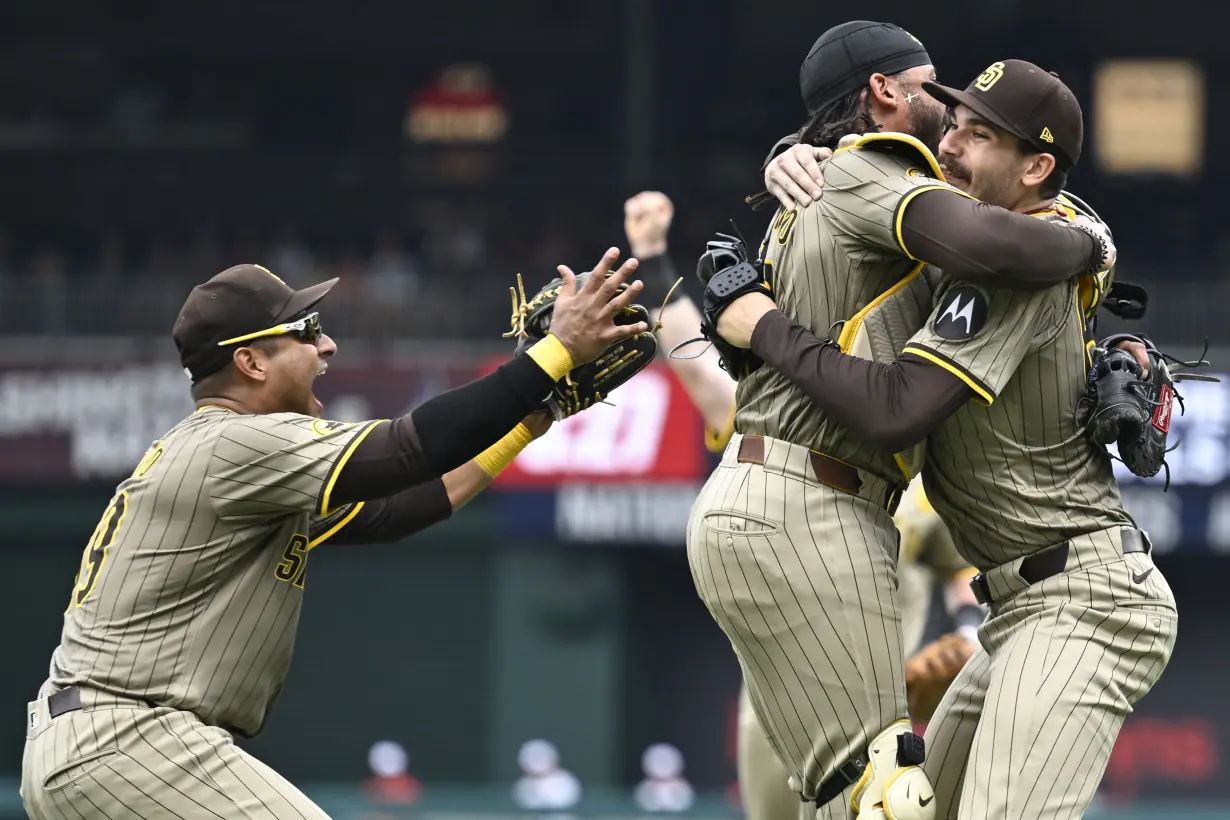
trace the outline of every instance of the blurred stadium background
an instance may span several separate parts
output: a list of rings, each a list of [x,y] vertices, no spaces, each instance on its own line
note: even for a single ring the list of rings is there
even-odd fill
[[[10,1],[0,5],[0,565],[4,657],[0,679],[0,817],[22,817],[17,791],[25,705],[43,678],[80,553],[112,488],[153,440],[189,408],[186,382],[176,365],[168,329],[189,287],[235,262],[261,262],[295,285],[342,275],[323,317],[342,350],[318,388],[332,418],[396,415],[506,357],[507,289],[517,271],[540,283],[562,262],[582,267],[622,237],[622,201],[644,187],[666,191],[677,205],[670,253],[689,272],[703,241],[733,217],[751,235],[768,219],[744,206],[769,145],[802,122],[797,66],[820,31],[851,16],[897,22],[925,41],[945,82],[962,86],[993,60],[1021,56],[1058,71],[1084,102],[1086,153],[1069,186],[1110,221],[1120,244],[1119,278],[1149,286],[1154,302],[1141,326],[1179,354],[1196,354],[1207,335],[1216,372],[1230,372],[1230,238],[1222,215],[1230,158],[1216,148],[1230,116],[1225,4],[1093,0],[1043,7],[1020,0],[873,1],[850,6],[798,0],[359,0],[347,5],[310,0],[64,0],[55,4]],[[695,597],[682,548],[686,513],[711,464],[698,417],[666,371],[654,368],[620,390],[615,402],[558,427],[456,518],[403,545],[322,550],[315,554],[295,665],[266,735],[246,745],[341,818],[516,815],[635,816],[647,813],[644,759],[660,775],[683,769],[664,794],[689,817],[738,818],[733,729],[739,673],[728,646]],[[1129,506],[1152,535],[1183,614],[1177,649],[1167,675],[1124,727],[1102,790],[1097,817],[1230,817],[1230,713],[1225,584],[1230,546],[1230,384],[1191,384],[1170,486],[1123,480]]]

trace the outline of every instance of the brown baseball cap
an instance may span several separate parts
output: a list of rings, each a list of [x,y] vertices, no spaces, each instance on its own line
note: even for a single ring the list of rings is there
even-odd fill
[[[1015,135],[1041,152],[1052,153],[1061,169],[1070,170],[1078,162],[1083,142],[1083,114],[1076,97],[1054,72],[1047,72],[1034,64],[1023,60],[1005,60],[991,64],[963,92],[928,81],[922,84],[925,91],[933,97],[951,107],[964,105],[996,126]]]
[[[194,383],[220,369],[232,359],[233,348],[219,346],[220,342],[268,329],[297,318],[321,301],[337,282],[337,277],[297,291],[267,269],[258,265],[245,264],[229,268],[192,289],[177,317],[172,333],[183,367]]]

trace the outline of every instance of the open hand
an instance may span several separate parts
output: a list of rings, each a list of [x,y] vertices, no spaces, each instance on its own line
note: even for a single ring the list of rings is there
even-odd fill
[[[610,248],[586,276],[581,288],[577,287],[577,276],[569,267],[562,265],[557,268],[563,282],[552,313],[550,332],[562,342],[576,365],[593,361],[615,341],[649,331],[646,322],[622,325],[616,324],[615,319],[621,309],[631,304],[644,285],[637,279],[620,293],[618,288],[627,281],[639,264],[635,258],[628,259],[612,275],[606,276],[619,256],[618,248]]]
[[[831,157],[833,153],[831,149],[802,144],[797,144],[772,160],[765,170],[765,187],[785,209],[804,208],[821,198],[824,178],[819,164]]]

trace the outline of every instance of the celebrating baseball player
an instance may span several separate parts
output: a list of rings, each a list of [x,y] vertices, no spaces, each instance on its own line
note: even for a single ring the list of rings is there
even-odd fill
[[[608,275],[618,254],[612,248],[579,287],[572,271],[562,266],[549,334],[484,378],[437,396],[399,419],[346,423],[324,420],[311,387],[337,349],[321,328],[317,307],[337,279],[296,292],[263,267],[241,264],[192,289],[176,321],[173,334],[197,409],[153,444],[129,478],[119,484],[84,552],[48,678],[29,707],[21,795],[31,818],[321,818],[324,813],[284,778],[234,744],[232,735],[258,735],[283,685],[291,659],[311,548],[327,540],[368,542],[400,538],[447,516],[482,488],[549,423],[533,418],[557,383],[619,342],[649,331],[645,322],[625,322],[641,283],[626,284],[635,259]]]
[[[1173,594],[1152,559],[1149,539],[1124,510],[1105,445],[1115,440],[1130,467],[1150,476],[1161,468],[1173,383],[1196,375],[1169,371],[1165,357],[1145,338],[1129,337],[1131,351],[1116,350],[1125,337],[1093,341],[1094,314],[1111,286],[1112,272],[1104,265],[1086,275],[1029,293],[944,278],[933,311],[894,364],[857,358],[778,311],[763,294],[745,296],[716,320],[726,341],[751,351],[862,439],[892,452],[927,440],[925,487],[963,556],[981,570],[970,585],[991,614],[979,633],[982,647],[948,690],[926,732],[926,772],[935,787],[937,816],[947,819],[1081,817],[1094,796],[1124,718],[1162,675],[1174,645],[1177,617]],[[940,163],[948,182],[965,193],[1047,222],[1070,222],[1076,215],[1059,194],[1081,153],[1084,123],[1078,100],[1057,76],[1023,60],[1003,60],[991,65],[963,91],[925,82],[925,93],[953,109],[955,120],[940,146]],[[907,233],[879,240],[904,260],[916,254],[915,240]],[[823,168],[825,198],[837,156]]]
[[[751,352],[715,340],[727,371],[739,378],[734,436],[692,510],[686,541],[697,590],[739,655],[753,706],[803,798],[816,803],[821,816],[844,817],[845,801],[834,800],[845,791],[859,816],[929,817],[934,811],[931,787],[922,771],[923,743],[909,728],[896,582],[897,532],[891,520],[903,488],[921,464],[922,447],[885,446],[861,434]],[[892,363],[931,310],[931,282],[922,273],[925,262],[972,281],[1009,277],[1029,288],[1103,268],[1114,259],[1110,243],[1093,227],[1053,223],[986,205],[945,183],[928,146],[937,144],[946,106],[921,91],[935,72],[921,42],[887,23],[853,22],[836,27],[819,38],[801,69],[802,92],[811,114],[800,141],[831,148],[847,132],[866,135],[827,162],[819,207],[778,211],[763,244],[763,278],[742,243],[728,239],[712,243],[699,265],[710,295],[772,290],[785,315],[820,334],[841,323],[840,347],[872,360]],[[918,399],[923,407],[957,399],[939,395]],[[914,419],[918,411],[906,405],[892,410]],[[865,421],[876,426],[889,423],[883,414]]]
[[[975,571],[957,555],[950,536],[924,494],[920,481],[913,481],[893,519],[901,532],[900,575],[907,690],[912,719],[926,723],[946,688],[976,647],[976,629],[985,616],[967,582]],[[745,682],[740,689],[738,704],[737,770],[743,807],[749,820],[779,820],[800,815],[799,794],[788,787],[789,774],[772,748],[754,712]],[[660,305],[679,280],[668,253],[668,234],[674,213],[673,202],[662,192],[644,191],[624,202],[625,230],[631,253],[641,263],[638,271],[645,283],[644,302]],[[709,347],[696,357],[667,356],[666,361],[681,381],[706,423],[706,445],[720,454],[733,432],[735,383],[721,370],[716,352]],[[664,351],[694,336],[701,315],[686,295],[676,295],[656,317],[660,327],[657,336]],[[936,579],[944,582],[945,604],[955,631],[920,649],[931,598]]]

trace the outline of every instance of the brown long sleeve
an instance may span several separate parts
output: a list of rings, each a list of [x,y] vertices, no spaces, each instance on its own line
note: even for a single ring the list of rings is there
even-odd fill
[[[411,414],[394,419],[391,423],[377,425],[359,445],[341,471],[330,496],[334,506],[360,501],[389,497],[441,476],[444,471],[438,471],[426,455]]]
[[[844,354],[835,344],[819,339],[808,330],[792,323],[782,312],[773,309],[758,322],[751,338],[752,350],[768,364],[797,385],[820,409],[861,437],[892,452],[899,452],[921,441],[944,420],[973,396],[973,392],[957,377],[919,357],[904,355],[895,364],[887,365]]]
[[[435,479],[412,487],[395,495],[365,502],[361,510],[333,536],[328,539],[330,544],[361,544],[394,541],[416,533],[451,517],[452,507],[443,479]]]
[[[1102,258],[1103,248],[1088,232],[983,203],[947,189],[935,188],[904,200],[900,237],[904,249],[914,257],[941,268],[946,274],[970,283],[1026,290],[1041,290],[1096,269]]]
[[[524,418],[538,408],[553,384],[551,377],[528,356],[520,356],[500,366],[495,372],[429,399],[409,413],[386,424],[377,424],[345,461],[329,493],[331,507],[362,500],[387,497],[448,472],[478,455],[497,441]]]

